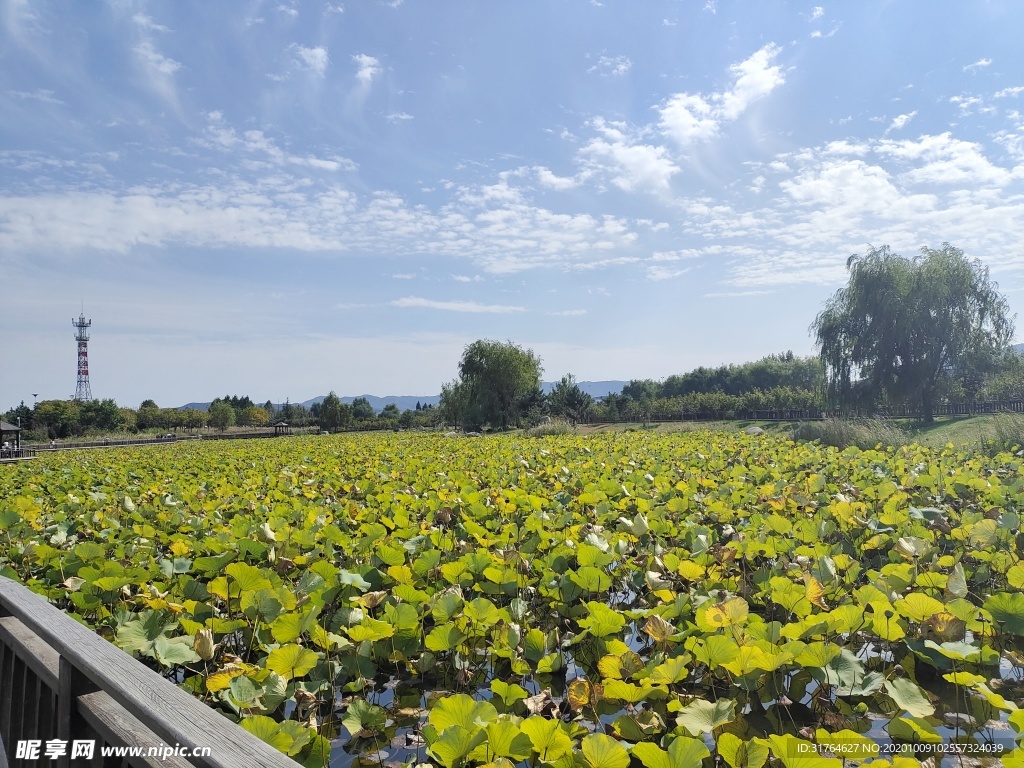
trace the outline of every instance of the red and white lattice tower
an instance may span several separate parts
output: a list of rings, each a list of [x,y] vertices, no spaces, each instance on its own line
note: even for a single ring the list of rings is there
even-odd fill
[[[92,397],[89,379],[88,348],[89,334],[87,330],[91,325],[91,320],[86,320],[83,312],[77,321],[72,319],[73,326],[77,329],[75,337],[78,343],[77,387],[74,399],[80,401],[92,401]]]

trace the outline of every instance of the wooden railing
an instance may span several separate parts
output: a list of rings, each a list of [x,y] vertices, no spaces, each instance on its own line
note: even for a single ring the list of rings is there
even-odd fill
[[[0,576],[0,736],[10,768],[45,766],[145,766],[149,768],[295,768],[298,764],[204,704],[16,582]],[[17,743],[32,740],[39,748],[34,759],[17,758]],[[92,759],[71,758],[74,743],[94,742]],[[137,755],[103,756],[104,747],[139,748]],[[45,754],[48,744],[64,753],[54,761]]]

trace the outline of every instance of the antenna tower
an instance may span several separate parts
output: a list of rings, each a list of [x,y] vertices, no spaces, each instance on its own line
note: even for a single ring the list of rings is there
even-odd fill
[[[88,342],[90,337],[87,330],[91,325],[91,319],[87,321],[82,312],[78,320],[72,319],[72,323],[76,330],[75,337],[78,343],[77,387],[74,399],[78,401],[92,401],[92,397],[89,379],[88,352]]]

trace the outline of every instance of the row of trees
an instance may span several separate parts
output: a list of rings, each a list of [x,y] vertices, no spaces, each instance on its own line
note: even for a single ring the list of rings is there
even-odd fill
[[[869,409],[908,404],[929,420],[942,400],[1007,399],[1024,397],[1024,357],[1011,348],[1015,319],[985,266],[947,243],[937,250],[924,248],[915,258],[900,257],[885,246],[848,259],[849,282],[827,302],[810,327],[820,351],[818,357],[800,358],[788,352],[749,363],[696,370],[660,381],[633,380],[619,393],[597,402],[580,389],[572,375],[564,376],[546,397],[541,388],[541,361],[532,351],[510,342],[479,340],[467,346],[459,363],[457,378],[443,385],[438,408],[421,407],[403,412],[391,404],[378,415],[364,397],[345,405],[333,391],[310,410],[288,403],[279,409],[269,402],[259,407],[247,396],[230,395],[214,400],[208,411],[160,408],[148,399],[136,410],[119,407],[112,399],[87,402],[46,400],[29,409],[23,402],[3,418],[50,437],[66,437],[92,431],[123,431],[264,425],[279,418],[295,426],[315,425],[330,431],[355,427],[411,428],[451,424],[467,427],[505,429],[539,422],[550,413],[575,423],[588,419],[646,419],[653,415],[714,415],[725,417],[742,412],[823,407]]]
[[[440,417],[432,406],[417,404],[417,408],[402,412],[391,403],[378,415],[366,398],[356,398],[352,404],[343,404],[333,391],[324,401],[309,408],[288,402],[277,407],[269,401],[257,406],[249,397],[229,396],[214,399],[207,410],[191,408],[161,408],[151,399],[144,400],[137,409],[121,407],[112,399],[83,402],[71,400],[43,400],[31,408],[23,402],[3,414],[4,421],[23,426],[26,439],[65,439],[93,434],[192,431],[207,428],[225,430],[234,426],[257,429],[281,421],[298,428],[315,427],[332,431],[351,428],[407,428],[435,426]]]

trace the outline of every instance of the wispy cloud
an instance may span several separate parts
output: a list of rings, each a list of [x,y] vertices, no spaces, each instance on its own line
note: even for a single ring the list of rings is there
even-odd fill
[[[983,104],[983,99],[976,96],[964,95],[950,97],[949,102],[957,106],[961,116],[969,116],[979,105]]]
[[[150,17],[142,13],[137,13],[132,18],[134,23],[141,28],[152,31],[169,32],[170,30],[167,26],[157,23]]]
[[[64,102],[56,98],[52,90],[38,89],[30,92],[11,90],[7,92],[12,97],[24,100],[30,100],[57,105],[65,104]]]
[[[1022,93],[1024,93],[1024,86],[1015,86],[1000,90],[994,94],[994,98],[999,98],[1016,97]]]
[[[607,121],[597,117],[590,125],[601,135],[590,141],[579,150],[580,159],[591,173],[604,173],[610,175],[613,184],[623,190],[629,192],[639,189],[651,189],[655,191],[667,191],[671,177],[680,171],[663,146],[645,143],[623,123]]]
[[[917,114],[916,110],[909,113],[900,115],[893,119],[893,120],[885,132],[887,134],[893,131],[897,131],[905,127]]]
[[[651,266],[647,268],[647,278],[653,281],[661,281],[673,279],[681,276],[690,271],[690,268],[675,269],[663,266]]]
[[[547,188],[559,191],[564,191],[575,188],[580,183],[577,179],[570,177],[561,177],[556,175],[548,168],[542,166],[538,166],[533,169],[536,174],[538,182],[543,186]]]
[[[389,302],[392,306],[406,308],[423,308],[464,313],[484,313],[503,314],[526,311],[524,307],[503,305],[491,305],[468,301],[439,301],[416,297],[406,297]]]
[[[181,63],[169,57],[163,55],[155,46],[151,40],[145,39],[135,46],[133,50],[141,66],[150,87],[166,102],[177,109],[178,103],[177,92],[174,76],[181,68]]]
[[[987,58],[983,58],[971,64],[966,65],[962,68],[964,72],[974,72],[987,67],[991,65],[993,59]]]
[[[705,298],[729,298],[751,296],[772,294],[775,291],[767,290],[746,290],[744,291],[732,291],[707,293],[703,294]]]
[[[322,46],[310,47],[306,47],[295,43],[292,47],[295,53],[297,62],[304,68],[314,72],[318,77],[323,77],[330,62],[328,50]]]
[[[379,60],[372,56],[365,54],[356,54],[351,57],[357,68],[355,76],[358,81],[365,87],[370,86],[374,78],[382,72]]]
[[[387,114],[387,121],[398,123],[413,120],[414,116],[405,112],[398,112],[394,113]]]
[[[811,16],[811,20],[816,20],[822,18],[824,15],[824,8],[820,6],[817,6],[812,9]]]
[[[563,317],[574,317],[586,315],[588,310],[584,309],[571,309],[569,310],[553,311],[546,313],[549,315]]]
[[[266,162],[276,165],[293,165],[328,171],[354,171],[357,167],[353,161],[340,156],[320,157],[309,154],[305,155],[292,154],[280,148],[272,137],[259,130],[248,130],[239,135],[235,129],[226,123],[223,114],[217,110],[207,114],[208,124],[203,135],[192,140],[193,144],[213,149],[228,151],[243,151],[263,157]]]
[[[134,50],[139,59],[150,72],[158,75],[167,76],[172,75],[181,68],[181,63],[163,55],[158,51],[151,42],[147,40],[142,42],[135,47]]]
[[[670,97],[660,109],[660,129],[668,136],[683,147],[697,141],[709,139],[717,134],[722,124],[736,120],[751,104],[769,94],[785,81],[781,67],[773,63],[782,49],[773,43],[769,43],[744,60],[731,66],[730,71],[733,77],[732,85],[728,90],[708,94],[681,92]]]
[[[605,77],[615,77],[622,76],[628,73],[632,66],[632,62],[627,56],[621,55],[611,57],[603,55],[598,58],[598,62],[588,68],[587,72],[592,74],[595,73]]]

